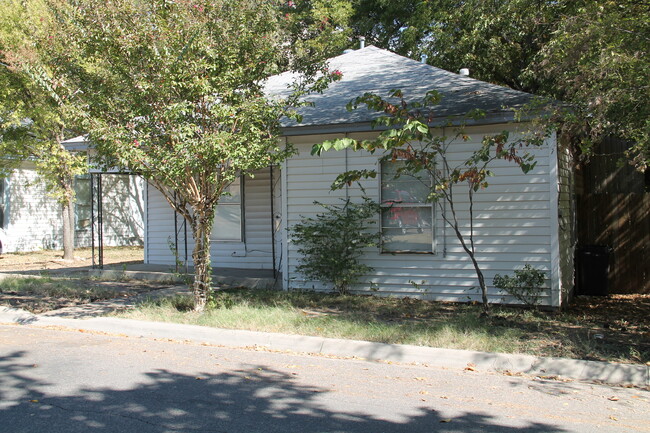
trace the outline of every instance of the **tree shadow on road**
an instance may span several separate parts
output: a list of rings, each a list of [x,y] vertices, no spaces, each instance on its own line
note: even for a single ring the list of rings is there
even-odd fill
[[[44,380],[30,377],[31,365],[25,360],[27,353],[19,351],[0,357],[0,423],[3,431],[16,433],[41,431],[56,432],[138,432],[299,432],[303,433],[330,432],[446,432],[566,432],[550,424],[518,422],[516,427],[504,424],[488,414],[467,412],[448,419],[431,408],[421,407],[415,410],[394,408],[393,413],[382,416],[378,408],[373,408],[371,400],[363,407],[350,405],[345,411],[336,411],[328,407],[326,401],[332,390],[322,387],[300,385],[294,376],[259,365],[238,371],[192,376],[161,370],[150,371],[138,385],[126,388],[122,385],[108,388],[87,387],[72,395],[63,395]]]

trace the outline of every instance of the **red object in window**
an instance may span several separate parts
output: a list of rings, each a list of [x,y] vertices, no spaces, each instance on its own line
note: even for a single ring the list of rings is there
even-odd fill
[[[402,233],[406,233],[407,229],[411,228],[415,228],[419,233],[423,232],[423,223],[417,208],[407,207],[398,207],[393,205],[404,203],[404,198],[411,199],[405,202],[410,203],[416,202],[411,195],[411,194],[405,191],[395,190],[396,199],[392,200],[387,200],[383,203],[393,206],[389,210],[389,224],[397,226],[402,229]]]

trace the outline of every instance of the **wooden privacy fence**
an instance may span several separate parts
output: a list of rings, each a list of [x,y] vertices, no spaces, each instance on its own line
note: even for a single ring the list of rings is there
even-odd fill
[[[609,275],[608,281],[609,293],[650,293],[650,246],[647,242],[650,238],[650,194],[622,193],[613,194],[607,193],[591,194],[579,198],[578,205],[579,220],[578,227],[578,237],[580,246],[591,245],[605,245],[611,247]]]
[[[609,276],[608,281],[609,293],[641,293],[650,294],[650,192],[648,192],[648,177],[636,171],[630,166],[621,162],[628,144],[615,138],[601,142],[595,149],[595,155],[591,157],[590,162],[578,173],[577,216],[578,238],[579,246],[600,245],[611,247]]]

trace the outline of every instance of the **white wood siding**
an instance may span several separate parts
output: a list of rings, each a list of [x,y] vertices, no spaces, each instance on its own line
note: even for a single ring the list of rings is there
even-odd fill
[[[54,199],[50,198],[46,193],[44,183],[40,181],[34,169],[27,162],[24,168],[14,170],[6,181],[6,197],[4,229],[0,235],[4,252],[33,251],[41,249],[57,249],[62,248],[62,240],[61,209]]]
[[[574,290],[575,250],[577,241],[575,179],[573,168],[573,161],[567,137],[559,137],[558,142],[558,217],[559,265],[561,276],[561,290],[559,302],[564,305],[572,295]]]
[[[63,249],[63,234],[61,208],[59,204],[46,193],[44,182],[39,178],[32,163],[26,163],[20,168],[12,171],[6,182],[6,200],[4,229],[0,230],[0,238],[5,252],[32,251],[42,249]],[[104,246],[134,245],[141,244],[144,234],[144,210],[143,181],[137,177],[124,175],[116,176],[104,176]],[[87,247],[91,245],[90,228],[75,231],[75,247]]]
[[[256,172],[255,176],[244,178],[244,238],[242,242],[224,241],[211,241],[211,260],[213,268],[273,269],[272,225],[271,220],[271,170],[267,168]],[[149,184],[147,202],[147,222],[145,259],[147,263],[174,265],[176,260],[168,242],[175,243],[174,228],[174,213],[159,191]],[[185,233],[187,234],[188,265],[192,265],[191,255],[194,245],[190,226],[185,232],[183,217],[177,216],[179,260],[184,261]],[[279,179],[279,174],[274,173],[274,179]]]
[[[491,286],[494,274],[509,274],[529,263],[551,275],[551,235],[552,231],[550,169],[548,146],[532,150],[536,157],[537,165],[533,171],[525,175],[511,163],[500,161],[493,165],[496,176],[488,179],[490,186],[474,195],[476,257],[483,270],[487,284]],[[357,290],[378,289],[378,294],[413,296],[429,299],[457,301],[480,300],[478,290],[470,290],[478,285],[473,267],[452,230],[442,221],[440,208],[435,208],[435,254],[380,254],[377,248],[368,249],[365,262],[376,270],[365,277]],[[352,198],[361,198],[360,189],[352,187],[337,191],[330,191],[330,185],[339,173],[347,169],[377,168],[377,155],[350,151],[328,152],[319,157],[310,156],[311,145],[333,136],[292,137],[300,153],[285,163],[286,181],[285,192],[287,226],[291,227],[305,217],[314,217],[320,208],[312,204],[314,200],[329,204],[336,203],[347,194]],[[296,246],[289,241],[284,251],[288,258],[283,287],[290,289],[327,289],[317,282],[307,281],[295,271],[300,259]],[[490,128],[475,128],[468,130],[471,140],[453,145],[448,156],[454,161],[462,161],[481,141],[484,135],[498,133],[505,129],[515,130],[510,126],[500,125]],[[461,216],[462,232],[467,234],[469,226],[467,219],[469,204],[466,193],[461,185],[456,192],[456,208]],[[379,200],[379,179],[362,182],[367,194],[375,200]],[[490,287],[490,300],[497,303],[503,299],[503,295]],[[551,304],[551,293],[546,293],[544,303]]]

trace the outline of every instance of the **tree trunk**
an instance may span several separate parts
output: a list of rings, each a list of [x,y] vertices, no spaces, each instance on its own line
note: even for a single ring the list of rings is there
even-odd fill
[[[472,261],[477,277],[481,291],[483,307],[485,315],[489,314],[489,302],[487,294],[487,288],[485,282],[484,276],[479,266],[479,265],[474,256],[474,253],[468,253]]]
[[[194,266],[195,277],[193,285],[194,305],[194,310],[198,312],[204,311],[212,289],[211,284],[210,245],[210,236],[212,220],[211,216],[201,215],[197,215],[195,210],[195,216],[192,226],[195,245],[192,255]]]
[[[63,260],[74,260],[74,214],[73,203],[69,201],[68,203],[62,205],[63,234]]]
[[[449,197],[445,198],[451,209],[453,221],[447,218],[444,207],[440,204],[439,205],[444,220],[453,230],[462,247],[469,257],[472,262],[478,280],[481,293],[484,312],[485,316],[489,314],[489,302],[487,294],[487,287],[485,283],[485,279],[478,262],[475,257],[475,254],[473,248],[469,248],[462,233],[459,228],[457,219],[453,203]],[[473,246],[473,224],[471,228],[472,233],[470,235],[470,241]]]
[[[480,288],[481,292],[484,314],[489,314],[489,302],[487,294],[487,288],[485,282],[484,276],[480,268],[480,266],[475,257],[475,253],[468,247],[462,234],[457,226],[452,226],[458,239],[459,239],[463,248],[470,258],[476,273]]]

